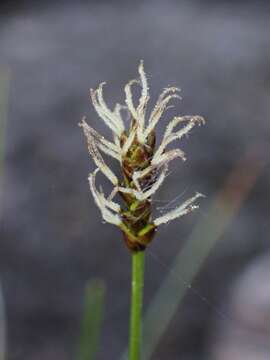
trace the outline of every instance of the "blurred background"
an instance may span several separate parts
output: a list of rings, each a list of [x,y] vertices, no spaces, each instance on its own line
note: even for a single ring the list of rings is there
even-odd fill
[[[124,101],[123,87],[128,80],[136,77],[139,60],[143,58],[150,85],[151,107],[164,86],[173,85],[181,87],[183,100],[166,113],[159,129],[161,135],[166,123],[175,115],[201,114],[208,120],[206,126],[196,129],[180,144],[189,157],[186,163],[174,162],[171,173],[154,202],[157,213],[179,203],[197,191],[207,195],[197,212],[161,228],[147,253],[145,299],[145,309],[152,307],[151,302],[172,267],[170,282],[170,296],[164,297],[155,313],[156,325],[145,337],[164,324],[161,320],[171,311],[171,318],[150,359],[221,360],[265,360],[270,358],[270,272],[269,219],[270,41],[270,8],[266,2],[218,1],[105,1],[45,1],[2,1],[0,7],[1,216],[0,279],[2,288],[0,319],[0,335],[1,359],[27,359],[75,359],[83,310],[84,289],[90,279],[102,278],[107,288],[98,359],[119,359],[127,344],[128,336],[130,258],[117,228],[104,224],[89,192],[87,178],[94,165],[88,155],[85,140],[77,124],[84,114],[92,126],[108,137],[109,133],[89,102],[89,88],[107,80],[105,95],[109,105]],[[180,269],[174,263],[176,256],[188,259]],[[172,301],[177,308],[172,311]]]

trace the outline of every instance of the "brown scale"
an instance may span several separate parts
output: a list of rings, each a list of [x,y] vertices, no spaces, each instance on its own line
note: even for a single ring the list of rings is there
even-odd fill
[[[151,214],[151,203],[149,200],[139,201],[133,195],[121,193],[121,194],[126,206],[126,210],[121,213],[124,225],[123,233],[125,242],[128,247],[131,251],[143,251],[153,238],[155,231],[155,226],[150,222]],[[125,187],[136,189],[132,179],[134,172],[143,170],[148,166],[149,166],[154,152],[155,144],[155,135],[153,131],[148,138],[146,144],[140,144],[136,138],[136,136],[127,153],[122,160],[122,168],[124,180],[122,185]],[[156,174],[153,172],[149,172],[144,178],[139,180],[140,185],[143,189],[152,185],[156,180]],[[122,147],[127,138],[126,134],[123,134],[121,140],[121,145]]]

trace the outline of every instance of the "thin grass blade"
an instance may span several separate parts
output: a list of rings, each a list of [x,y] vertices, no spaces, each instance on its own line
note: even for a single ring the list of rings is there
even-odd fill
[[[99,349],[101,332],[101,328],[104,310],[105,296],[105,285],[103,281],[96,279],[98,280],[93,280],[87,285],[85,293],[85,301],[84,310],[81,328],[81,335],[79,341],[79,350],[77,358],[79,360],[95,360]]]
[[[254,144],[248,151],[228,176],[223,187],[210,204],[205,216],[200,220],[187,240],[184,248],[178,253],[168,274],[154,298],[148,309],[144,318],[143,335],[143,360],[149,360],[154,353],[157,346],[178,309],[179,305],[185,294],[189,285],[199,271],[207,257],[218,240],[229,226],[260,175],[264,169],[268,161],[266,155],[269,151],[269,147],[264,144]],[[127,349],[120,359],[127,360]],[[177,273],[179,276],[179,283],[176,284]]]

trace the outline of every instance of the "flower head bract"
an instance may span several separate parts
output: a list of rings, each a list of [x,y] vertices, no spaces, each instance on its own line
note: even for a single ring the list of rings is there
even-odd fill
[[[87,141],[89,152],[96,166],[96,170],[89,175],[90,190],[105,222],[116,225],[122,230],[126,244],[131,251],[137,251],[144,250],[151,240],[158,226],[185,215],[199,207],[195,202],[203,194],[197,193],[177,207],[163,215],[153,219],[151,212],[151,199],[163,183],[167,175],[169,162],[179,157],[182,161],[186,160],[185,152],[178,148],[167,150],[168,145],[188,134],[194,126],[204,124],[204,119],[200,116],[176,116],[168,123],[160,144],[156,146],[155,128],[172,100],[179,97],[179,89],[175,87],[168,87],[163,90],[147,120],[146,117],[146,109],[150,97],[147,78],[144,71],[143,61],[141,61],[138,69],[139,79],[132,80],[125,85],[125,106],[116,103],[114,110],[109,109],[103,97],[103,88],[106,83],[101,83],[96,90],[91,89],[91,100],[96,111],[99,116],[111,130],[113,140],[106,139],[90,126],[83,119],[79,125],[83,128]],[[96,187],[96,176],[99,171],[113,184],[112,192],[107,196]],[[122,172],[120,180],[103,159],[102,153],[110,156],[119,162]],[[141,92],[138,104],[134,103],[132,88],[136,83],[141,86]],[[129,113],[130,123],[126,128],[123,116],[123,110]],[[122,197],[124,205],[122,206],[113,200],[118,193]]]

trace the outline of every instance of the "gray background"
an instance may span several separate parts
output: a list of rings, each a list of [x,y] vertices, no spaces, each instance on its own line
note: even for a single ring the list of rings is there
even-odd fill
[[[207,215],[208,204],[231,170],[250,148],[262,147],[264,156],[268,157],[270,100],[270,10],[264,3],[171,1],[122,2],[39,2],[15,2],[1,5],[0,39],[0,71],[10,71],[10,81],[2,210],[0,262],[8,329],[9,359],[74,359],[85,284],[91,277],[102,277],[107,283],[106,308],[99,359],[117,359],[126,344],[128,336],[129,287],[129,255],[116,228],[102,223],[100,215],[89,194],[87,176],[94,166],[87,153],[85,141],[77,124],[83,115],[87,115],[88,121],[106,136],[110,134],[91,107],[88,90],[104,80],[108,83],[105,93],[109,105],[124,101],[123,86],[130,79],[136,77],[139,60],[144,59],[152,96],[151,106],[163,87],[169,84],[181,87],[183,100],[167,112],[160,128],[175,114],[201,114],[207,119],[207,125],[194,131],[181,145],[189,157],[185,164],[175,162],[172,166],[173,172],[158,195],[157,200],[169,200],[184,192],[179,201],[191,195],[196,190],[207,195],[199,211],[160,229],[150,249],[160,261],[147,254],[145,302],[147,306],[163,279],[172,260],[198,220]],[[269,168],[265,168],[239,212],[209,257],[193,285],[208,301],[211,306],[190,290],[155,354],[154,359],[207,359],[217,341],[216,326],[222,329],[227,323],[218,313],[228,299],[233,284],[238,275],[254,257],[269,250]]]

